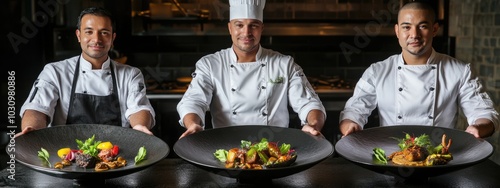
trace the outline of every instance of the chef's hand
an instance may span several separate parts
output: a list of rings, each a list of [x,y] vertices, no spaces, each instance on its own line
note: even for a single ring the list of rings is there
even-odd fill
[[[339,128],[342,135],[342,137],[346,136],[354,132],[359,131],[362,129],[360,125],[359,125],[353,121],[346,119],[340,122]]]
[[[475,124],[468,126],[465,131],[471,134],[477,138],[485,138],[490,136],[494,133],[495,129],[493,122],[489,121],[491,120],[486,119],[482,118],[484,119],[480,119],[476,120]]]
[[[317,130],[312,126],[308,125],[310,124],[305,124],[304,126],[303,124],[302,131],[307,132],[309,132],[311,134],[317,136],[315,135],[320,135],[321,133],[321,132]]]
[[[326,116],[325,115],[322,111],[317,109],[312,109],[307,115],[307,122],[306,124],[302,126],[302,131],[307,132],[308,132],[313,135],[319,135],[322,133],[320,132],[324,125]]]
[[[187,125],[187,130],[178,138],[180,139],[188,135],[198,132],[202,131],[204,129],[200,126],[202,125],[196,124],[192,124],[188,126]]]
[[[154,135],[153,134],[147,127],[143,125],[137,124],[138,125],[134,125],[132,128],[135,130],[137,130],[145,133],[150,135]]]
[[[14,137],[15,138],[19,136],[27,133],[36,129],[31,126],[28,126],[24,128],[21,132],[17,133]]]

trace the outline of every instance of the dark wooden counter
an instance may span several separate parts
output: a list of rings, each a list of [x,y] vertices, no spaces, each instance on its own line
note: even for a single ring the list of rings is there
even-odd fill
[[[307,170],[296,174],[266,182],[267,187],[385,187],[498,187],[500,184],[500,179],[498,175],[500,171],[500,165],[488,160],[471,167],[443,175],[430,178],[426,181],[409,183],[397,178],[390,176],[373,172],[358,166],[340,157],[331,157]],[[152,166],[142,171],[118,178],[105,180],[105,187],[223,187],[256,187],[256,184],[246,184],[240,183],[235,179],[217,175],[203,170],[179,158],[167,158]],[[0,187],[70,187],[74,186],[74,181],[69,179],[63,179],[43,174],[16,163],[15,174],[15,180],[8,179],[9,172],[4,168],[0,174],[1,180]]]

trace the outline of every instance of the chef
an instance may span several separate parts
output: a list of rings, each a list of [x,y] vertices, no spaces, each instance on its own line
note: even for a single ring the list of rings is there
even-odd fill
[[[498,114],[493,107],[492,101],[484,91],[478,79],[473,73],[470,65],[447,55],[436,52],[432,47],[432,39],[438,33],[439,25],[435,19],[434,10],[427,4],[416,2],[406,4],[399,10],[398,22],[394,27],[402,49],[402,54],[394,55],[383,61],[372,64],[364,73],[355,88],[353,96],[348,100],[340,116],[340,129],[343,135],[347,135],[362,128],[367,122],[368,117],[374,109],[378,107],[381,126],[398,125],[418,125],[456,128],[459,107],[463,112],[469,124],[466,131],[477,137],[487,137],[493,134],[495,129],[499,130]]]
[[[110,14],[105,9],[92,7],[82,11],[79,17],[76,35],[82,49],[82,54],[74,57],[57,62],[47,64],[39,75],[32,88],[28,98],[23,105],[20,111],[22,119],[22,134],[34,130],[57,125],[82,124],[103,124],[126,127],[130,127],[148,134],[152,134],[149,129],[154,125],[154,111],[146,96],[143,77],[139,69],[128,65],[118,63],[110,59],[108,53],[116,36],[115,29],[115,22]]]
[[[308,81],[301,67],[295,63],[293,57],[260,47],[260,39],[264,27],[263,20],[263,11],[265,4],[265,0],[230,0],[230,20],[228,28],[233,43],[231,47],[203,57],[196,64],[196,70],[191,74],[193,78],[186,92],[176,108],[181,118],[179,122],[186,130],[181,137],[203,130],[205,123],[205,112],[210,110],[212,117],[212,124],[214,128],[239,125],[264,125],[284,127],[289,127],[289,120],[288,103],[302,121],[302,130],[317,136],[322,128],[326,117],[324,106]]]

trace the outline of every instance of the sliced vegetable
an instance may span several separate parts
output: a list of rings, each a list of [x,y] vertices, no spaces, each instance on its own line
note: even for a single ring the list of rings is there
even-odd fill
[[[113,145],[112,151],[112,155],[115,156],[117,156],[119,153],[119,146],[115,145]]]
[[[48,151],[43,148],[41,148],[41,151],[38,151],[38,157],[42,159],[44,163],[48,164],[49,167],[51,167],[51,164],[49,160],[50,155],[49,155]]]
[[[75,158],[74,154],[75,155],[73,151],[71,151],[66,155],[65,155],[63,160],[72,161],[73,161],[74,157]]]
[[[252,164],[250,163],[254,163],[257,159],[257,149],[255,147],[251,147],[246,153],[246,162]]]
[[[57,156],[58,154],[59,158],[63,159],[67,157],[66,156],[70,154],[71,153],[71,149],[69,148],[62,148],[57,151]]]
[[[135,164],[136,164],[145,159],[146,154],[146,150],[144,146],[143,146],[139,148],[137,156],[135,156],[134,161],[135,159]]]
[[[101,142],[101,143],[97,145],[97,149],[103,150],[104,149],[111,149],[113,148],[113,144],[111,142],[107,141],[108,142]]]
[[[256,152],[258,153],[259,158],[263,164],[267,164],[269,159],[268,156],[260,151]]]

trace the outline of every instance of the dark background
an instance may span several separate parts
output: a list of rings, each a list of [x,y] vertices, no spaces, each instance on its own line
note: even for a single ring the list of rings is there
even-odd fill
[[[20,128],[19,110],[27,98],[32,85],[45,64],[73,56],[79,55],[81,51],[75,35],[77,16],[82,9],[91,6],[102,6],[108,9],[117,19],[117,37],[114,43],[115,49],[128,56],[127,64],[141,68],[150,67],[160,68],[170,71],[173,80],[176,76],[186,76],[190,74],[194,67],[196,60],[205,55],[231,46],[231,41],[229,35],[184,35],[177,36],[167,35],[135,35],[131,32],[133,27],[130,17],[132,8],[129,1],[115,0],[91,1],[75,0],[29,0],[25,1],[11,0],[3,0],[0,5],[2,10],[1,50],[5,62],[6,68],[1,78],[2,104],[8,104],[7,92],[8,86],[8,76],[7,71],[15,71],[15,108],[16,116],[14,125],[18,126],[17,133]],[[353,33],[346,34],[322,36],[316,35],[278,35],[264,34],[261,40],[262,46],[278,51],[284,54],[292,55],[308,76],[338,76],[347,81],[355,83],[362,73],[370,64],[384,59],[401,51],[395,36],[391,34],[369,36],[368,45],[360,49],[360,53],[351,55],[349,61],[342,51],[340,44],[352,44],[360,38]],[[183,129],[178,123],[179,118],[173,105],[178,101],[151,100],[157,114],[157,124],[155,130],[155,135],[160,136],[172,147]],[[333,143],[338,132],[338,116],[339,110],[329,110],[327,123],[323,131]],[[436,51],[454,55],[453,49],[454,39],[444,34],[435,38],[434,45]],[[336,20],[270,20],[265,23],[269,25],[282,22],[295,23],[303,23],[318,22],[330,22],[341,23],[355,22],[362,26],[371,20]],[[2,118],[0,131],[10,131],[7,127],[7,109],[4,105],[2,109],[5,118]],[[9,37],[14,35],[21,37],[23,43],[16,46],[9,41]],[[323,101],[333,100],[338,101],[346,101],[347,96],[322,98]],[[446,16],[441,22],[444,33],[448,33]],[[369,126],[378,126],[375,114],[371,119]],[[298,119],[292,115],[292,126],[297,126]],[[39,23],[33,27],[28,27],[34,20],[33,15]],[[4,144],[8,139],[2,133],[0,139]],[[227,20],[214,21],[224,24]],[[148,74],[144,73],[146,79],[151,78]]]

